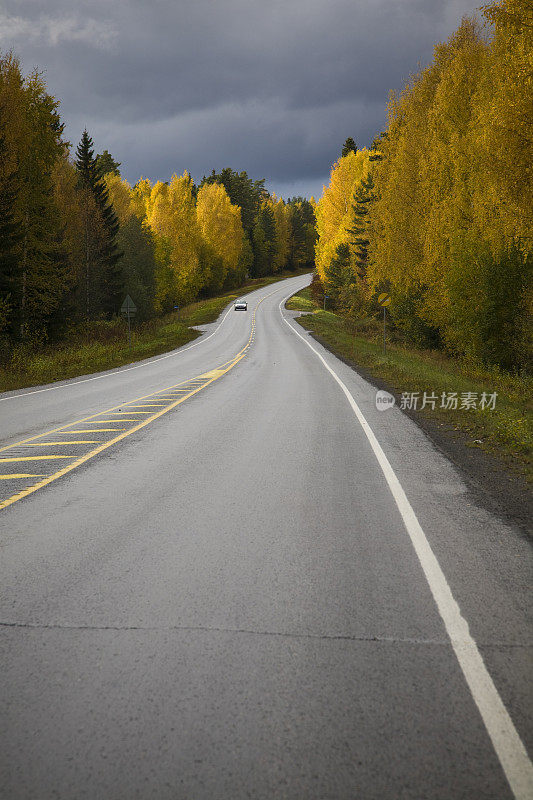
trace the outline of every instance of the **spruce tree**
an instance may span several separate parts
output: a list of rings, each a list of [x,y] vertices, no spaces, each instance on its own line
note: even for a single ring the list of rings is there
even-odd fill
[[[335,254],[328,265],[325,271],[325,279],[327,291],[332,300],[335,307],[339,307],[339,303],[348,288],[350,281],[350,249],[348,244],[342,243],[337,246]]]
[[[369,215],[370,205],[375,199],[374,184],[372,176],[370,172],[361,182],[355,193],[354,198],[355,202],[352,205],[352,211],[353,223],[349,231],[352,235],[351,241],[353,246],[355,257],[355,265],[356,271],[359,277],[364,280],[367,274],[368,262],[369,234],[368,235]]]
[[[358,148],[353,138],[349,136],[345,141],[342,149],[341,156],[344,157],[349,153],[352,152],[356,153]]]
[[[118,249],[116,240],[120,227],[120,223],[111,203],[106,185],[102,180],[98,180],[94,189],[95,200],[100,211],[107,235],[103,244],[102,252],[105,268],[103,276],[103,309],[110,316],[118,310],[124,283],[120,261],[124,253]]]
[[[120,162],[116,162],[106,148],[101,154],[97,154],[96,161],[97,168],[100,173],[101,177],[105,176],[107,174],[112,173],[120,177],[120,172],[119,168],[122,164]]]
[[[99,175],[96,164],[96,159],[94,155],[93,142],[86,129],[83,132],[81,139],[76,151],[76,167],[78,171],[81,185],[86,186],[92,189],[97,180]]]
[[[98,233],[98,225],[91,224],[89,203],[86,203],[85,231],[86,237],[86,314],[87,318],[99,309],[90,307],[90,297],[95,294],[91,289],[91,283],[95,282],[99,283],[96,303],[108,316],[117,311],[123,288],[122,271],[119,262],[123,254],[117,247],[116,240],[120,225],[109,198],[108,192],[95,156],[91,138],[85,129],[76,152],[76,165],[80,180],[80,187],[91,195],[95,202],[97,211],[103,225],[103,235]]]
[[[308,261],[308,232],[309,226],[306,220],[305,208],[301,201],[301,198],[293,198],[287,202],[290,209],[289,220],[290,224],[289,243],[288,266],[289,270],[296,270],[304,266]]]
[[[272,266],[276,248],[276,231],[274,214],[270,205],[263,203],[258,212],[253,230],[253,245],[254,255],[253,276],[258,277],[263,276],[272,271]]]

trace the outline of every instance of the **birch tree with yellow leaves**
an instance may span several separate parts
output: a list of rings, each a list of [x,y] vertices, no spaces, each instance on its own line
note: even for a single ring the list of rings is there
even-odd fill
[[[147,223],[159,239],[159,264],[156,279],[156,294],[155,303],[158,310],[171,310],[175,304],[182,305],[196,298],[204,283],[200,267],[201,232],[197,221],[195,201],[192,190],[192,181],[189,173],[185,172],[182,176],[173,175],[169,184],[157,182],[152,189],[147,205]]]
[[[440,340],[452,352],[509,368],[525,365],[528,360],[531,296],[533,208],[531,114],[533,110],[532,11],[526,0],[503,0],[484,9],[485,16],[494,23],[493,36],[487,40],[477,21],[466,19],[447,42],[436,47],[434,59],[389,106],[389,127],[382,141],[383,158],[374,171],[378,199],[373,208],[369,274],[372,284],[393,289],[392,317],[418,344],[437,344]]]
[[[356,152],[350,150],[346,156],[339,158],[332,167],[329,186],[325,187],[321,198],[316,205],[315,211],[318,238],[316,246],[316,265],[318,273],[322,281],[326,281],[326,269],[335,255],[337,247],[341,244],[349,244],[352,221],[352,208],[354,192],[364,176],[369,170],[369,152],[364,149]]]
[[[349,148],[333,166],[330,182],[316,208],[318,239],[316,251],[317,269],[322,282],[333,287],[338,309],[350,314],[373,311],[373,297],[381,290],[391,291],[393,299],[389,311],[395,327],[418,346],[445,347],[449,352],[508,369],[531,367],[533,290],[533,8],[530,0],[499,0],[481,9],[490,25],[485,30],[477,20],[466,18],[447,42],[435,46],[433,62],[411,79],[399,96],[390,97],[388,128],[376,139],[370,155]],[[350,243],[350,222],[354,216],[353,239]]]
[[[328,292],[331,290],[336,308],[345,312],[355,312],[355,308],[362,305],[366,290],[358,261],[360,258],[359,247],[354,239],[354,208],[358,201],[357,191],[361,189],[371,170],[370,153],[366,148],[356,151],[350,148],[332,167],[329,186],[324,188],[324,194],[315,207],[316,225],[318,237],[315,250],[317,271]]]
[[[223,185],[216,183],[205,183],[198,191],[196,210],[198,224],[202,237],[202,262],[204,287],[213,292],[221,289],[228,278],[231,283],[239,283],[243,276],[239,274],[240,257],[243,249],[243,231],[240,208],[231,202]]]

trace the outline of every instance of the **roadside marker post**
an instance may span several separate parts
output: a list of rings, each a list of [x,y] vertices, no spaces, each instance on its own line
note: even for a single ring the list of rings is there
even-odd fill
[[[377,299],[379,304],[383,307],[383,353],[386,354],[386,308],[391,302],[391,297],[389,293],[385,292],[379,295]]]
[[[137,308],[129,295],[127,295],[121,307],[120,312],[121,314],[125,314],[127,316],[128,326],[128,339],[130,351],[131,351],[131,317],[137,312]]]

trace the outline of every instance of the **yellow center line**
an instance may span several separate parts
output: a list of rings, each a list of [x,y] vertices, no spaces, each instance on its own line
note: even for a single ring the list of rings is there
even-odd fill
[[[5,508],[26,497],[68,473],[109,447],[120,441],[126,437],[146,426],[159,417],[176,407],[220,377],[221,376],[217,376],[210,379],[200,386],[159,411],[156,412],[146,419],[138,423],[127,430],[72,462],[64,468],[50,475],[33,485],[24,489],[8,498],[0,503],[0,510]],[[246,346],[235,358],[231,364],[224,372],[230,371],[244,356]]]
[[[1,510],[24,498],[68,473],[108,448],[139,430],[173,409],[227,373],[243,359],[253,339],[255,324],[255,312],[254,312],[250,336],[246,344],[233,358],[217,368],[198,376],[195,380],[189,380],[156,392],[116,406],[107,410],[29,438],[20,442],[0,448],[0,452],[20,446],[60,431],[64,434],[92,433],[101,431],[122,432],[80,457],[64,455],[7,458],[0,460],[5,462],[31,460],[47,460],[56,458],[70,458],[72,463],[54,473],[46,476],[40,481],[18,492],[0,503]],[[115,421],[119,422],[130,421],[126,419],[116,420],[102,420],[102,415],[108,413],[128,413],[119,410],[144,400],[160,399],[160,392],[181,393],[169,403],[148,403],[130,408],[129,412],[140,413],[135,408],[152,407],[160,407],[159,411],[149,412],[147,418],[141,421],[131,420],[136,423],[128,428],[103,428],[67,430],[80,423],[101,424]],[[271,295],[267,295],[258,302],[257,307]],[[41,477],[37,475],[30,477]]]
[[[120,441],[134,432],[144,427],[173,408],[180,404],[217,378],[214,378],[204,384],[160,411],[156,412],[147,419],[130,428],[130,430],[124,432],[79,458],[64,468],[31,486],[24,489],[2,502],[0,502],[0,510],[26,497],[68,473],[109,447]]]

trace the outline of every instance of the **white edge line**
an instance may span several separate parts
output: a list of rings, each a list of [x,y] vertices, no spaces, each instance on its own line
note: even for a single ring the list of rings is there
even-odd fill
[[[148,366],[171,357],[174,357],[200,344],[205,342],[218,332],[219,329],[232,309],[230,307],[217,327],[208,337],[204,338],[200,337],[198,341],[184,348],[179,348],[163,356],[132,366],[95,376],[76,381],[70,381],[70,382],[45,388],[17,394],[11,395],[7,397],[0,398],[0,402],[39,393],[68,388],[83,383],[110,377],[128,371]]]
[[[133,366],[122,368],[111,371],[107,371],[103,374],[76,381],[72,380],[67,383],[21,393],[11,395],[7,397],[0,397],[0,402],[11,400],[22,397],[39,393],[62,389],[88,382],[106,378],[128,371],[145,367],[166,359],[177,356],[207,341],[216,334],[233,308],[229,307],[224,316],[215,330],[205,338],[199,337],[197,341],[187,347],[179,348],[165,355],[142,362]],[[254,290],[243,296],[246,297],[261,289]],[[293,278],[286,278],[279,282],[282,283],[286,280],[293,280]]]
[[[367,438],[384,475],[422,568],[467,684],[480,713],[498,758],[514,795],[517,800],[530,800],[533,796],[533,766],[521,739],[485,665],[481,654],[449,586],[445,576],[410,503],[390,463],[370,426],[347,387],[318,351],[304,336],[300,334],[284,315],[282,308],[287,299],[293,295],[288,295],[279,305],[281,317],[289,327],[316,355],[343,391]]]

